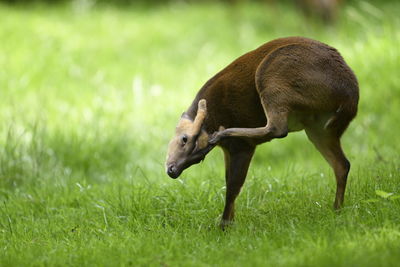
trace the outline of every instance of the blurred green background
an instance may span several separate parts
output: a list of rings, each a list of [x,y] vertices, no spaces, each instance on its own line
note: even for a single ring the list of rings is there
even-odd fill
[[[193,265],[213,265],[240,266],[244,265],[357,266],[396,265],[400,259],[400,166],[399,162],[400,100],[400,3],[396,1],[342,1],[333,11],[333,19],[326,21],[318,8],[291,1],[89,1],[9,1],[0,1],[0,265]],[[359,79],[360,89],[359,113],[343,137],[344,150],[352,163],[344,209],[339,215],[332,212],[335,184],[331,170],[302,132],[258,147],[247,181],[237,202],[237,222],[227,233],[220,232],[216,227],[224,201],[223,154],[217,149],[210,153],[204,162],[185,171],[179,180],[171,180],[164,172],[166,147],[181,114],[190,104],[199,88],[212,76],[239,56],[270,40],[287,36],[304,36],[320,40],[338,49]]]

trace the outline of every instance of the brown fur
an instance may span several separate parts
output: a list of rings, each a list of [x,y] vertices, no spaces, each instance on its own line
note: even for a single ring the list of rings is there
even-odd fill
[[[320,19],[327,24],[331,24],[335,22],[337,18],[337,14],[339,9],[339,5],[344,1],[336,0],[296,0],[297,6],[301,9],[305,16]]]
[[[305,130],[310,140],[333,168],[337,182],[337,190],[334,207],[339,208],[343,203],[345,187],[350,165],[340,146],[340,137],[356,114],[359,95],[357,79],[338,52],[334,48],[314,40],[300,37],[290,37],[271,41],[237,59],[208,81],[201,89],[184,116],[194,122],[202,98],[207,102],[207,114],[197,136],[201,136],[201,148],[194,144],[199,138],[192,138],[190,154],[167,161],[168,174],[174,178],[186,168],[200,161],[216,145],[222,146],[225,157],[226,179],[227,188],[226,203],[221,224],[223,226],[232,221],[234,216],[234,202],[244,182],[251,159],[257,145],[275,138],[281,138],[294,131]],[[183,132],[177,132],[177,136],[189,131],[189,122],[184,122]],[[179,154],[174,151],[174,146],[170,146],[169,155]],[[208,147],[203,147],[205,138],[208,138]],[[175,164],[178,160],[182,162],[178,168]],[[172,173],[173,167],[178,170]]]

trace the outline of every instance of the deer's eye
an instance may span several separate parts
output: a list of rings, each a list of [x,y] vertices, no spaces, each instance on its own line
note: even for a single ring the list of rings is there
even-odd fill
[[[183,135],[182,138],[182,144],[185,145],[187,143],[188,139],[189,138],[185,135]]]

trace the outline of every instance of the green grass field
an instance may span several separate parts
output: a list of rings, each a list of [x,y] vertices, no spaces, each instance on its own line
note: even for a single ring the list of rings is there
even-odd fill
[[[74,5],[17,7],[0,4],[0,266],[117,265],[158,266],[398,266],[400,261],[400,24],[400,3],[389,3],[376,6],[361,1],[344,7],[338,25],[327,28],[305,19],[290,6],[251,4],[231,7],[219,4],[185,4],[163,5],[150,9],[136,7],[80,6]],[[337,47],[357,75],[360,85],[359,113],[343,137],[343,146],[352,164],[343,211],[337,214],[332,208],[336,186],[331,170],[302,132],[259,146],[244,187],[236,203],[236,223],[226,232],[218,229],[225,194],[222,152],[218,148],[209,154],[204,162],[185,171],[179,180],[172,180],[163,172],[166,147],[181,113],[189,106],[197,91],[210,77],[237,57],[269,40],[290,35],[308,36]]]

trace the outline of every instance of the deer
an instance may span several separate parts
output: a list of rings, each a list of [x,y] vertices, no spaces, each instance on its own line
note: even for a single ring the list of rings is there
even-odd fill
[[[337,14],[340,6],[345,0],[296,0],[296,4],[299,9],[303,12],[306,17],[313,17],[322,20],[326,25],[333,24],[337,19]]]
[[[165,165],[167,174],[172,178],[177,178],[185,169],[204,160],[206,155],[216,146],[221,147],[224,154],[226,191],[225,204],[220,224],[222,230],[234,221],[234,203],[242,188],[253,156],[257,146],[272,140],[286,137],[289,133],[304,130],[308,138],[332,168],[336,179],[336,194],[333,207],[338,211],[343,205],[348,174],[350,170],[350,163],[343,152],[340,139],[350,123],[356,115],[359,97],[359,88],[356,76],[336,49],[321,42],[303,37],[289,37],[272,40],[239,57],[205,83],[198,92],[190,107],[182,114],[176,127],[174,136],[169,143]]]

